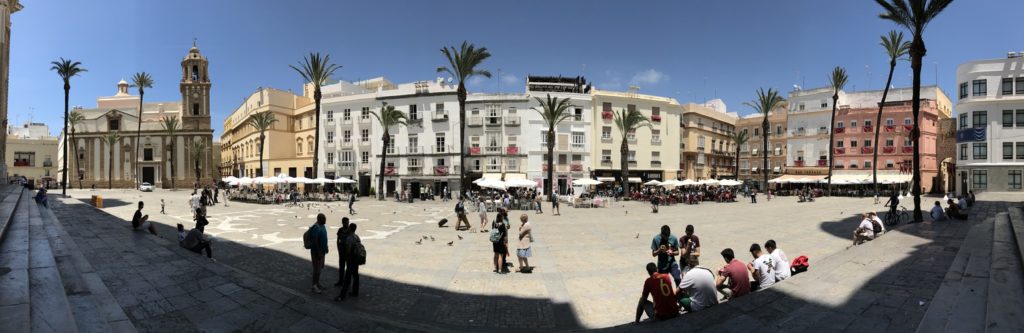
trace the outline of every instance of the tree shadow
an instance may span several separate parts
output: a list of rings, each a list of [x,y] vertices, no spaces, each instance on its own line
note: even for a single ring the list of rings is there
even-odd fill
[[[133,202],[129,202],[118,199],[107,198],[103,199],[103,208],[112,208],[135,204]],[[82,198],[77,200],[87,205],[92,205],[91,199]]]

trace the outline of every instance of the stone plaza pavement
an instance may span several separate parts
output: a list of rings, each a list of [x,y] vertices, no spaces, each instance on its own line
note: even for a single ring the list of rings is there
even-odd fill
[[[663,207],[660,214],[651,214],[643,203],[612,203],[609,208],[577,209],[563,205],[562,216],[529,214],[534,227],[534,274],[492,274],[490,246],[485,234],[436,227],[437,219],[451,216],[452,203],[429,202],[408,204],[364,199],[356,203],[357,215],[353,216],[369,252],[368,264],[364,268],[360,297],[341,303],[330,302],[338,288],[331,288],[323,295],[310,295],[308,254],[301,246],[301,234],[319,210],[328,215],[331,240],[344,210],[339,203],[309,208],[234,203],[210,207],[211,223],[206,232],[216,237],[213,262],[180,248],[172,241],[174,224],[193,225],[184,203],[188,192],[71,191],[78,200],[97,193],[107,198],[107,208],[100,211],[72,199],[55,200],[54,211],[135,324],[142,331],[333,329],[356,331],[520,331],[526,329],[557,331],[597,328],[644,329],[655,326],[615,326],[630,323],[644,277],[643,265],[653,259],[649,254],[650,237],[665,223],[679,236],[686,224],[694,224],[703,244],[702,265],[714,268],[721,266],[720,249],[732,246],[743,261],[750,261],[745,248],[773,237],[790,256],[809,255],[813,270],[751,299],[761,299],[780,292],[778,311],[800,309],[822,320],[865,297],[860,282],[899,278],[905,274],[946,270],[939,261],[896,274],[888,264],[915,258],[924,243],[928,255],[955,253],[965,231],[931,223],[902,227],[871,244],[835,254],[849,245],[848,236],[859,220],[854,214],[870,209],[881,210],[867,198],[825,198],[813,203],[796,203],[794,198],[779,198],[754,205],[746,202]],[[157,224],[162,238],[127,231],[127,222],[137,200],[147,201],[146,211]],[[910,305],[936,291],[923,279],[896,304],[886,305],[914,315]],[[321,283],[328,286],[336,280],[336,255],[333,248]],[[697,317],[725,311],[710,311],[655,325],[681,325],[698,322]],[[758,312],[736,318],[735,327],[766,321]],[[890,245],[873,256],[859,257],[854,254],[883,246]],[[159,199],[166,200],[168,215],[159,214]],[[897,324],[916,327],[918,317]],[[946,238],[957,245],[934,245]],[[475,230],[480,218],[469,214]],[[777,331],[781,326],[764,326]]]

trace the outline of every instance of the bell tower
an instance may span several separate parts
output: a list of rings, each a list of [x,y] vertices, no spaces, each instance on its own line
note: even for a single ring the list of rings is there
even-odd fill
[[[181,63],[182,69],[182,75],[180,86],[182,101],[181,125],[183,130],[191,130],[210,129],[211,124],[210,115],[210,93],[211,85],[208,72],[208,61],[200,52],[194,39],[193,45]]]

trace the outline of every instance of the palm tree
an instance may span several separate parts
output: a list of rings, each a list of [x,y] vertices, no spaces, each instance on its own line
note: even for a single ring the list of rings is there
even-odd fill
[[[205,141],[201,139],[195,139],[191,141],[189,148],[190,154],[194,162],[195,180],[196,184],[199,184],[201,179],[200,164],[200,160],[203,159],[203,156],[207,147]]]
[[[330,63],[330,55],[325,54],[322,58],[319,53],[312,52],[299,63],[299,67],[288,65],[301,75],[306,83],[312,83],[314,90],[315,112],[315,129],[314,148],[312,152],[313,158],[312,178],[318,177],[318,156],[320,141],[320,124],[321,102],[321,87],[326,84],[330,77],[337,70],[342,66]]]
[[[112,131],[103,136],[103,141],[106,143],[110,150],[109,158],[109,162],[107,166],[108,170],[108,189],[112,189],[113,165],[114,155],[116,155],[118,151],[118,147],[121,137],[118,131]]]
[[[80,112],[76,111],[72,111],[69,116],[68,121],[70,129],[72,149],[74,152],[76,163],[76,172],[78,179],[80,190],[82,187],[82,176],[79,156],[77,148],[77,141],[75,138],[76,130],[76,126],[84,121],[84,116]]]
[[[754,108],[757,113],[761,114],[764,118],[762,122],[763,142],[763,164],[764,180],[763,187],[766,191],[768,186],[768,179],[769,175],[767,170],[768,164],[768,139],[770,131],[768,117],[770,112],[777,109],[786,107],[786,101],[778,92],[770,88],[766,91],[762,88],[758,88],[757,97],[754,101],[743,103],[746,105]]]
[[[634,133],[639,127],[652,127],[650,120],[637,109],[623,109],[618,113],[613,113],[614,118],[614,122],[621,134],[620,159],[621,164],[620,169],[623,186],[623,193],[628,196],[629,191],[628,172],[628,137],[630,133]]]
[[[832,156],[833,158],[829,158],[828,178],[827,189],[828,195],[831,195],[832,178],[834,166],[834,153],[835,116],[837,108],[838,96],[838,92],[843,89],[848,79],[845,69],[841,67],[837,66],[833,70],[830,76],[828,77],[829,83],[833,90],[832,101],[833,99],[832,111],[830,120],[829,143],[829,156]]]
[[[912,178],[914,201],[914,210],[913,217],[915,222],[921,222],[923,218],[920,203],[920,152],[919,147],[920,133],[918,123],[920,111],[920,96],[922,60],[927,51],[923,38],[924,28],[950,4],[952,0],[894,0],[875,0],[885,11],[878,16],[884,20],[891,21],[910,30],[913,38],[908,52],[910,56],[913,75],[912,112],[914,128],[911,133],[911,137],[913,144],[913,157]]]
[[[372,111],[369,113],[376,118],[383,129],[383,138],[384,148],[381,153],[380,170],[380,174],[378,177],[378,188],[377,195],[379,200],[384,200],[384,187],[385,161],[387,157],[387,148],[393,143],[390,137],[389,128],[399,125],[408,126],[406,113],[398,110],[384,102],[381,111],[378,113]]]
[[[81,66],[80,62],[62,58],[57,61],[50,62],[53,66],[50,69],[56,71],[63,81],[64,97],[64,132],[63,155],[62,170],[63,170],[61,183],[62,189],[62,195],[66,196],[67,172],[67,144],[68,122],[69,95],[71,87],[70,82],[71,78],[87,70]]]
[[[266,137],[264,132],[269,129],[277,120],[272,112],[266,111],[265,112],[255,113],[249,119],[247,123],[260,133],[259,140],[259,148],[260,166],[258,176],[264,176],[264,170],[263,166],[264,156],[264,149],[263,149]]]
[[[175,189],[175,177],[174,150],[175,136],[179,126],[179,119],[175,116],[170,116],[163,119],[161,124],[165,131],[166,131],[169,138],[168,150],[170,154],[168,159],[170,163],[170,171],[171,189]]]
[[[550,195],[553,193],[554,180],[553,169],[554,171],[553,158],[553,152],[555,144],[555,127],[563,121],[573,116],[569,109],[573,106],[568,98],[560,99],[557,97],[552,98],[548,93],[546,100],[536,97],[536,101],[542,106],[543,109],[531,108],[541,115],[544,121],[548,126],[547,137],[547,186],[544,187],[545,194]]]
[[[903,41],[903,33],[893,30],[886,36],[881,36],[881,44],[890,58],[890,69],[881,100],[879,104],[879,109],[877,113],[874,140],[874,147],[872,167],[874,190],[876,194],[879,191],[877,179],[879,136],[881,127],[882,113],[883,109],[891,83],[895,67],[898,59],[904,56],[909,52],[910,42]]]
[[[133,169],[136,186],[140,183],[138,168],[139,156],[138,158],[139,150],[139,146],[141,134],[141,128],[144,94],[145,88],[151,88],[154,82],[150,74],[146,72],[138,72],[133,75],[132,80],[133,82],[131,87],[137,87],[139,95],[138,120],[137,131],[135,141],[135,147]]]
[[[489,78],[491,77],[490,71],[477,69],[480,64],[491,55],[485,46],[478,48],[474,45],[464,41],[458,50],[453,46],[442,48],[441,51],[445,56],[449,63],[448,67],[442,66],[437,68],[437,72],[442,72],[447,73],[452,76],[458,81],[457,96],[459,104],[460,127],[459,136],[459,151],[460,161],[459,168],[460,190],[465,191],[467,187],[465,176],[465,129],[466,123],[465,106],[467,95],[467,91],[465,85],[465,81],[474,76],[478,75]]]
[[[738,175],[739,175],[740,166],[739,166],[741,147],[747,143],[749,139],[746,131],[738,131],[730,137],[736,145],[736,168],[735,175],[737,176],[737,180],[739,179]]]

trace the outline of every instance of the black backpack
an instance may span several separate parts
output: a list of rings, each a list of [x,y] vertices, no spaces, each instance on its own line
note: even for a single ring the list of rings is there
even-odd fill
[[[882,233],[883,230],[881,224],[876,220],[872,219],[871,221],[873,228],[873,233],[876,235]]]

